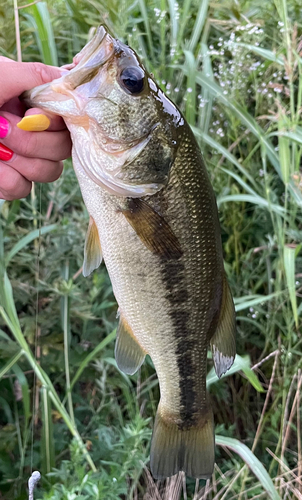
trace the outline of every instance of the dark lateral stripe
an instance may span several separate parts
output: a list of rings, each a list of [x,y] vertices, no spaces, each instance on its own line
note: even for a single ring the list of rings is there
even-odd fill
[[[182,423],[180,426],[183,429],[193,426],[196,422],[196,411],[197,395],[194,380],[194,368],[191,355],[194,345],[193,340],[187,340],[191,337],[190,324],[190,316],[188,310],[188,293],[185,280],[185,269],[181,259],[162,261],[162,276],[163,282],[167,291],[166,297],[170,303],[169,313],[174,327],[174,332],[176,348],[177,365],[179,370],[179,375],[180,383],[179,387],[180,393],[180,416]]]

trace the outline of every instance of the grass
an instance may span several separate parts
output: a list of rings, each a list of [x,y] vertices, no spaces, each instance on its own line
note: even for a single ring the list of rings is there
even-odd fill
[[[239,2],[185,0],[179,4],[173,0],[111,0],[57,0],[19,9],[22,56],[24,61],[39,60],[52,64],[69,62],[87,40],[89,30],[102,19],[117,36],[130,44],[140,55],[163,89],[181,109],[194,131],[204,154],[219,206],[226,269],[236,304],[238,331],[236,365],[218,382],[209,361],[208,386],[211,392],[216,424],[216,467],[211,482],[187,480],[181,474],[165,482],[154,483],[148,471],[149,444],[159,393],[152,363],[148,360],[137,375],[130,377],[118,372],[113,355],[116,307],[109,279],[104,267],[85,280],[80,273],[87,217],[70,161],[66,162],[63,176],[52,185],[36,186],[34,193],[25,200],[1,203],[0,266],[0,407],[0,490],[6,499],[27,499],[25,485],[32,469],[40,469],[43,477],[35,497],[46,499],[196,499],[219,500],[265,498],[302,498],[301,413],[301,303],[302,180],[300,168],[302,148],[301,102],[302,98],[301,59],[302,16],[298,0],[283,0],[265,3],[255,0]],[[13,0],[0,0],[0,53],[16,59]]]

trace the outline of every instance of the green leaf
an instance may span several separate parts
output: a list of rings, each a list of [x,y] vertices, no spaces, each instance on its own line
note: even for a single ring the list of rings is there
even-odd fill
[[[284,66],[284,60],[280,57],[277,56],[273,51],[260,47],[250,44],[235,42],[233,42],[232,45],[238,46],[246,48],[249,52],[253,52],[267,60],[274,62],[280,65]]]
[[[22,356],[24,353],[22,349],[18,351],[0,370],[0,380],[18,361]]]
[[[53,224],[51,225],[42,227],[41,229],[36,229],[32,231],[18,241],[11,250],[7,254],[5,258],[5,265],[7,266],[12,258],[21,250],[35,239],[39,238],[40,235],[43,235],[48,233],[56,229],[57,225],[58,224]]]
[[[31,412],[30,411],[30,393],[29,388],[26,377],[20,367],[16,364],[12,365],[12,369],[15,374],[16,375],[21,387],[22,393],[22,401],[24,410],[25,422],[25,428],[27,428]]]
[[[206,143],[210,146],[215,149],[220,153],[236,167],[256,188],[257,186],[256,182],[246,169],[241,165],[232,153],[227,149],[210,136],[204,132],[203,132],[195,127],[191,127],[195,135],[195,136],[199,137]]]
[[[42,436],[41,445],[42,467],[42,471],[43,475],[49,473],[55,465],[55,451],[54,444],[55,442],[53,434],[53,428],[51,410],[51,403],[48,392],[47,388],[43,386],[41,389],[42,413]]]
[[[279,215],[285,217],[286,213],[285,209],[280,206],[275,204],[271,204],[266,200],[262,197],[248,194],[234,194],[236,195],[231,195],[219,196],[217,199],[217,203],[218,207],[223,203],[231,201],[246,202],[254,204],[260,207],[266,208],[271,210]]]
[[[288,184],[290,176],[290,167],[291,163],[290,152],[290,140],[281,133],[284,131],[286,124],[286,120],[280,112],[280,117],[278,120],[279,138],[278,142],[279,152],[279,156],[282,179],[285,184]]]
[[[42,62],[49,65],[58,66],[58,59],[56,45],[53,32],[52,26],[48,9],[46,2],[40,2],[31,6],[32,15],[28,14],[23,14],[27,20],[29,24],[34,28],[34,33],[36,37],[37,43],[41,57]]]
[[[178,22],[176,4],[175,0],[168,0],[170,17],[170,34],[171,38],[169,42],[171,46],[176,47],[177,43],[178,26]]]
[[[206,89],[225,106],[229,108],[254,135],[258,138],[259,142],[265,149],[267,155],[279,176],[281,177],[281,173],[278,155],[276,153],[273,146],[266,136],[261,128],[253,117],[251,117],[247,111],[235,101],[224,94],[222,89],[211,79],[207,78],[202,72],[196,72],[196,82],[202,87]],[[181,66],[184,73],[188,76],[188,70],[185,66]]]
[[[251,295],[245,296],[238,298],[234,298],[235,309],[237,313],[238,312],[247,308],[253,307],[256,305],[261,304],[274,298],[278,296],[282,293],[280,292],[270,294],[266,295]]]
[[[297,300],[296,296],[295,275],[295,256],[296,248],[285,245],[284,250],[284,265],[287,284],[295,323],[295,324],[298,329],[298,323]]]
[[[103,350],[109,343],[113,341],[116,335],[116,330],[114,330],[99,344],[98,345],[94,350],[86,356],[86,357],[82,362],[71,382],[70,387],[71,391],[73,387],[76,382],[77,381],[84,370],[93,359],[97,356],[99,352]]]
[[[238,440],[224,436],[216,435],[215,440],[217,445],[230,449],[239,455],[259,480],[261,484],[268,494],[271,500],[281,500],[279,495],[268,473],[262,464],[259,460],[249,448]]]
[[[186,104],[185,115],[186,119],[189,124],[195,123],[196,105],[196,87],[195,83],[196,65],[196,61],[191,51],[184,50],[185,58],[185,64],[189,71],[188,72],[187,84],[188,88],[191,88],[191,92],[187,94],[187,99]]]
[[[299,128],[297,127],[295,131],[289,130],[284,130],[284,129],[277,132],[273,132],[268,135],[268,137],[278,136],[279,138],[281,137],[285,137],[292,140],[297,143],[302,145],[302,134],[300,126]]]
[[[212,118],[213,96],[209,93],[207,89],[203,88],[201,89],[203,106],[199,107],[199,111],[198,126],[204,134],[207,134],[209,129]],[[201,57],[203,62],[202,69],[203,75],[209,79],[214,80],[212,66],[211,56],[209,55],[209,51],[208,47],[206,43],[201,43],[200,52]],[[206,141],[204,137],[205,143]]]
[[[194,52],[195,49],[201,37],[201,35],[207,16],[209,0],[201,0],[199,3],[199,8],[194,26],[191,37],[189,41],[188,48],[190,51]]]
[[[259,197],[263,200],[266,201],[265,199],[260,196],[259,195],[258,193],[254,191],[254,189],[249,186],[240,176],[233,172],[227,169],[223,168],[220,169],[229,175],[229,176],[234,178],[243,188],[245,191],[251,194],[257,198]]]
[[[237,354],[234,362],[231,368],[219,379],[216,374],[214,367],[208,373],[206,381],[207,387],[210,387],[213,383],[217,383],[220,380],[228,376],[241,371],[243,372],[248,380],[258,392],[265,392],[261,384],[256,375],[250,366],[250,359],[247,355],[243,357]]]
[[[0,303],[3,307],[12,325],[14,330],[20,330],[20,326],[18,317],[17,312],[15,306],[13,295],[11,284],[9,280],[6,271],[3,276],[0,276],[0,295],[1,301]]]
[[[149,48],[151,56],[153,63],[155,58],[152,37],[150,27],[149,18],[147,10],[145,1],[143,0],[138,0],[145,27],[147,38]]]

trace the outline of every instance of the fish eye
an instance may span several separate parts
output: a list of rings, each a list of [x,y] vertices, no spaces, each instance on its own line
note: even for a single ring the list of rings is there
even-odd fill
[[[137,66],[129,67],[122,70],[120,77],[122,83],[125,88],[132,94],[136,94],[140,93],[143,89],[144,85],[144,72],[141,68]]]

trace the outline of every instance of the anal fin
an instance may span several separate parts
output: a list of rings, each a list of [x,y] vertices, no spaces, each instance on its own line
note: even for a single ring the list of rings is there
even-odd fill
[[[139,344],[126,320],[125,320],[121,314],[120,319],[117,331],[117,337],[115,347],[115,356],[118,367],[120,370],[127,374],[132,375],[139,369],[143,362],[145,358],[146,353],[143,349]]]
[[[101,247],[98,230],[94,219],[90,216],[88,229],[86,235],[84,250],[83,275],[85,277],[91,274],[92,271],[98,268],[101,263],[102,259],[102,252]]]
[[[231,367],[234,361],[236,353],[236,325],[235,310],[233,301],[229,286],[227,282],[226,276],[224,276],[223,293],[221,312],[217,328],[214,335],[211,340],[211,346],[214,365],[216,373],[219,378]]]

